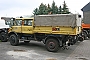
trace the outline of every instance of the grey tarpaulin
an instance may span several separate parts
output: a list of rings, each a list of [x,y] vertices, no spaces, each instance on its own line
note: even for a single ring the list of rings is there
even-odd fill
[[[56,14],[54,15],[36,15],[35,18],[35,26],[72,26],[72,27],[77,25],[76,22],[76,14]]]

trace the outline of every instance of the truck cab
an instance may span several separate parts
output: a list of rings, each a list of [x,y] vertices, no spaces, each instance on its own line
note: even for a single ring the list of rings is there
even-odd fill
[[[13,21],[14,25],[13,27],[12,25],[11,31],[14,32],[18,33],[22,33],[25,34],[23,33],[28,34],[33,34],[33,23],[34,19],[32,18],[16,18],[14,22]]]

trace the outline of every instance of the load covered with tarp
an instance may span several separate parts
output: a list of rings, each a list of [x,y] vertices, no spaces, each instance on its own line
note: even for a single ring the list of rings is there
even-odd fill
[[[81,22],[77,22],[78,18],[78,15],[76,14],[56,14],[52,15],[36,15],[34,19],[35,19],[35,26],[73,26],[71,27],[75,26],[74,27],[80,24],[81,24]]]

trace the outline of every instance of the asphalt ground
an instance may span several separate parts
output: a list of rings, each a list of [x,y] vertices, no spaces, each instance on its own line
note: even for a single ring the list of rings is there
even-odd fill
[[[85,40],[82,42],[78,42],[74,45],[70,46],[68,50],[64,50],[60,48],[58,52],[50,52],[46,50],[45,45],[41,42],[32,41],[28,44],[26,44],[22,42],[18,45],[20,46],[11,46],[9,42],[0,42],[0,60],[90,60],[90,40]]]

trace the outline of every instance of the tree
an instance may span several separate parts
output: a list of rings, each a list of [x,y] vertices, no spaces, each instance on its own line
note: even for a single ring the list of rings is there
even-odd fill
[[[48,7],[48,14],[51,14],[51,8],[49,4],[48,5],[47,9]]]
[[[44,10],[44,4],[42,2],[41,5],[39,7],[39,15],[42,15]]]
[[[50,14],[69,14],[70,13],[68,8],[67,7],[67,6],[64,0],[63,7],[60,6],[58,9],[57,4],[56,6],[54,1],[53,0],[51,7],[48,3],[48,5],[41,3],[38,9],[37,7],[33,12],[34,15],[41,15],[45,14],[43,15]]]
[[[58,14],[58,8],[59,7],[55,6],[55,14]]]
[[[46,3],[43,8],[43,13],[44,15],[48,14],[48,6],[47,8]]]
[[[52,14],[56,14],[55,8],[56,6],[55,7],[55,2],[53,0],[51,11],[52,9]]]
[[[39,15],[39,11],[38,8],[36,8],[33,13],[35,15]]]
[[[62,7],[60,6],[58,10],[58,14],[62,14]]]
[[[48,14],[48,7],[47,7],[45,3],[45,6],[42,2],[41,5],[39,7],[39,15]]]
[[[68,8],[67,7],[66,2],[65,4],[65,0],[64,2],[62,10],[62,13],[65,14],[69,14],[70,13]]]
[[[51,9],[52,14],[58,14],[58,7],[56,6],[54,1],[53,1]]]

